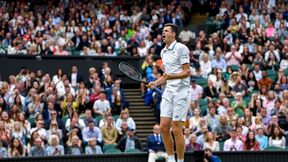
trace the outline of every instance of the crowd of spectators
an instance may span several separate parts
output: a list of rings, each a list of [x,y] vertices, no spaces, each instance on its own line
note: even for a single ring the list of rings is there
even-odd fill
[[[49,1],[23,0],[16,1],[3,1],[0,13],[0,42],[1,46],[0,53],[4,54],[13,55],[21,54],[24,55],[60,55],[64,56],[69,55],[94,56],[127,56],[142,57],[160,50],[157,46],[161,41],[161,29],[165,23],[174,23],[182,27],[190,21],[188,16],[191,11],[192,2],[188,1],[176,1],[164,0],[162,4],[155,1],[144,0],[140,1],[131,1],[119,0],[115,1],[107,0],[103,1],[95,0],[53,0]]]

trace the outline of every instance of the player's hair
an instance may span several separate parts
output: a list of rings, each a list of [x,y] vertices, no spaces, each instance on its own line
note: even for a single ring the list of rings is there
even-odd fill
[[[174,35],[177,37],[178,32],[178,28],[175,24],[171,23],[167,23],[163,26],[166,27],[171,27],[171,32],[173,32],[177,35]]]

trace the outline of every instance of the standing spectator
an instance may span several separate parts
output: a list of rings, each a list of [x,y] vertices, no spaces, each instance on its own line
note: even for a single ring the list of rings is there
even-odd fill
[[[34,131],[38,132],[40,136],[42,139],[46,139],[47,137],[47,132],[45,128],[44,130],[44,121],[42,120],[38,120],[36,123],[36,127],[32,128],[30,132],[31,136],[32,135]]]
[[[188,31],[188,27],[185,27],[184,30],[182,30],[179,34],[179,38],[182,43],[187,45],[188,47],[191,42],[192,42],[193,36],[193,34],[195,38],[195,33],[192,33],[189,29]]]
[[[85,154],[89,155],[96,154],[103,154],[103,153],[100,146],[96,145],[97,144],[97,140],[95,138],[91,138],[90,140],[89,138],[88,144],[89,145],[85,147]]]
[[[58,143],[61,141],[59,141],[59,137],[56,135],[51,135],[51,136],[48,141],[49,145],[46,149],[47,155],[50,156],[64,155],[64,147]]]
[[[43,141],[39,136],[34,142],[34,147],[33,145],[29,152],[29,156],[46,156],[47,154],[47,153],[44,147],[43,146]]]
[[[68,75],[69,82],[70,82],[72,86],[75,90],[78,89],[79,85],[79,84],[82,80],[82,76],[79,74],[78,69],[76,65],[72,65],[71,69],[71,73],[72,74]]]
[[[163,157],[163,158],[167,159],[168,156],[166,152],[165,153],[165,148],[163,142],[163,140],[160,133],[160,126],[157,124],[153,126],[153,135],[149,135],[147,138],[147,142],[146,149],[149,153],[148,162],[155,162],[159,157]]]
[[[237,134],[237,130],[235,129],[233,129],[230,134],[231,135],[230,139],[229,139],[224,142],[224,146],[223,150],[226,151],[242,151],[243,149],[243,143],[242,141],[238,139]]]

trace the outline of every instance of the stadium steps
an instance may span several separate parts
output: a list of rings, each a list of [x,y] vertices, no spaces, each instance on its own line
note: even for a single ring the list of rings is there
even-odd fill
[[[156,118],[154,114],[154,110],[150,106],[146,106],[143,98],[141,95],[141,90],[139,89],[124,89],[125,100],[129,102],[129,113],[130,115],[134,120],[136,124],[136,130],[137,134],[144,147],[146,144],[146,140],[148,135],[152,134],[153,125],[156,123]]]

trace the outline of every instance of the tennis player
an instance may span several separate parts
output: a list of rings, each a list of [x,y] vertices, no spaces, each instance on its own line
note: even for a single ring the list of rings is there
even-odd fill
[[[160,125],[162,136],[165,148],[168,155],[168,162],[175,162],[174,151],[174,142],[173,142],[170,130],[172,126],[172,128],[175,139],[176,149],[178,160],[177,162],[184,162],[184,154],[185,142],[182,130],[185,119],[186,121],[187,112],[189,108],[191,99],[190,74],[190,68],[189,49],[183,44],[176,41],[177,34],[178,30],[177,26],[169,23],[170,24],[165,24],[162,33],[163,40],[166,45],[161,52],[161,56],[163,64],[164,73],[160,78],[155,81],[148,84],[147,87],[152,88],[159,85],[166,83],[166,87],[164,92],[162,96],[161,107],[160,121]]]

